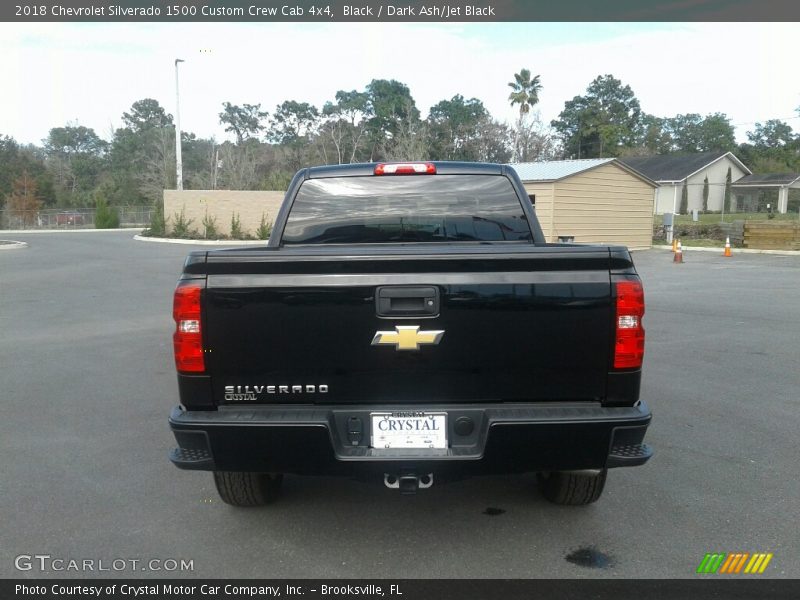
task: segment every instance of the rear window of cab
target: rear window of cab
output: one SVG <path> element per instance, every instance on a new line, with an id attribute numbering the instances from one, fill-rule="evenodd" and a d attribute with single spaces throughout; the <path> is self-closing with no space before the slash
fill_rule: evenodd
<path id="1" fill-rule="evenodd" d="M 531 228 L 510 180 L 500 175 L 403 175 L 382 177 L 374 176 L 339 177 L 308 179 L 300 187 L 290 210 L 282 237 L 283 245 L 311 244 L 478 242 L 532 242 Z"/>

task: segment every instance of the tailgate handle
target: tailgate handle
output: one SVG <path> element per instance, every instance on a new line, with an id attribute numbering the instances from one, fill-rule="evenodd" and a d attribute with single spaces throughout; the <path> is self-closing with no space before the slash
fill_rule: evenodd
<path id="1" fill-rule="evenodd" d="M 378 287 L 376 294 L 376 311 L 378 316 L 385 317 L 433 317 L 439 315 L 439 288 L 434 286 L 415 287 L 401 286 Z"/>

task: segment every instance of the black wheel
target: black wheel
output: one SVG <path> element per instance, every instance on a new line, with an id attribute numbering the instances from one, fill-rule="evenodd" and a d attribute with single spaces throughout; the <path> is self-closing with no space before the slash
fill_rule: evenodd
<path id="1" fill-rule="evenodd" d="M 241 507 L 263 506 L 272 502 L 277 498 L 283 478 L 282 474 L 246 472 L 215 471 L 213 475 L 216 488 L 221 499 L 228 504 Z"/>
<path id="2" fill-rule="evenodd" d="M 584 505 L 592 503 L 599 499 L 603 491 L 608 471 L 604 469 L 596 473 L 563 472 L 539 473 L 538 478 L 540 487 L 545 498 L 556 504 L 565 505 Z"/>

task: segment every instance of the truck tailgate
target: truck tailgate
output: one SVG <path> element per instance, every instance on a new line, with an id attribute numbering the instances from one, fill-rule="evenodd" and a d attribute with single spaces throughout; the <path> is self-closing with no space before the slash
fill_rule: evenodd
<path id="1" fill-rule="evenodd" d="M 203 320 L 206 362 L 216 403 L 448 403 L 453 402 L 598 400 L 606 394 L 613 321 L 608 247 L 486 246 L 476 249 L 403 247 L 248 250 L 210 252 L 204 262 L 189 269 L 207 275 Z M 422 288 L 435 289 L 436 315 L 425 315 L 423 307 L 398 301 L 400 314 L 379 316 L 378 291 L 414 293 Z M 373 345 L 377 333 L 418 326 L 418 333 L 442 332 L 437 343 L 426 343 L 432 336 L 418 335 L 417 349 L 400 350 L 389 335 L 385 344 Z M 401 314 L 405 305 L 413 316 Z"/>

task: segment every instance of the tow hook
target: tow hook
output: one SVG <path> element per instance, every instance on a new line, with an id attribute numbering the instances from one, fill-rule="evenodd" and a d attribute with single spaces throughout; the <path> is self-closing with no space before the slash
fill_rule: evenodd
<path id="1" fill-rule="evenodd" d="M 434 479 L 432 473 L 425 474 L 420 476 L 414 473 L 391 474 L 387 473 L 384 476 L 384 483 L 387 488 L 394 489 L 399 489 L 401 494 L 408 495 L 416 494 L 418 489 L 427 489 L 432 487 Z"/>

